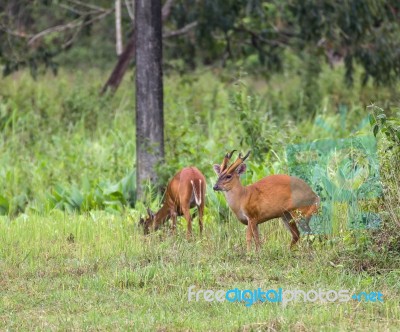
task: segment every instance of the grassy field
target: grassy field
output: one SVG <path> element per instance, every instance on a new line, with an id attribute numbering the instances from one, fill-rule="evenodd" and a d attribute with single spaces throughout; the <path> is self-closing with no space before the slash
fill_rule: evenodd
<path id="1" fill-rule="evenodd" d="M 194 238 L 187 242 L 185 221 L 181 218 L 175 238 L 167 228 L 145 237 L 137 222 L 148 206 L 154 210 L 160 206 L 163 193 L 150 184 L 145 203 L 135 199 L 135 154 L 132 82 L 127 80 L 115 96 L 97 97 L 105 75 L 97 72 L 82 74 L 61 73 L 57 78 L 49 77 L 35 82 L 24 73 L 0 80 L 0 330 L 66 330 L 251 331 L 396 331 L 400 330 L 400 283 L 399 188 L 398 155 L 388 149 L 389 141 L 378 135 L 378 152 L 384 193 L 382 198 L 362 203 L 373 211 L 381 213 L 382 227 L 377 230 L 350 230 L 345 203 L 335 203 L 332 217 L 333 233 L 303 239 L 295 250 L 289 251 L 290 236 L 279 219 L 260 225 L 263 243 L 261 253 L 246 253 L 245 228 L 229 211 L 223 196 L 210 190 L 215 179 L 211 164 L 220 163 L 224 153 L 231 148 L 254 151 L 242 182 L 249 183 L 269 174 L 289 172 L 292 166 L 285 156 L 287 144 L 310 142 L 325 138 L 336 139 L 371 134 L 366 105 L 377 102 L 398 117 L 393 105 L 399 102 L 394 89 L 355 86 L 353 90 L 342 86 L 341 72 L 323 71 L 317 82 L 318 89 L 311 100 L 320 100 L 313 110 L 307 100 L 310 92 L 303 89 L 301 77 L 286 75 L 276 77 L 269 82 L 207 72 L 184 76 L 166 76 L 165 81 L 165 109 L 166 163 L 160 168 L 161 186 L 182 166 L 195 165 L 206 174 L 208 187 L 204 235 L 200 238 L 196 220 L 194 224 Z M 199 290 L 257 289 L 348 290 L 352 293 L 380 291 L 384 295 L 384 302 L 325 302 L 256 303 L 248 307 L 243 303 L 188 301 L 188 288 L 193 285 Z"/>
<path id="2" fill-rule="evenodd" d="M 136 211 L 115 217 L 101 212 L 82 215 L 70 215 L 55 211 L 46 217 L 20 217 L 12 221 L 3 219 L 0 225 L 1 247 L 1 283 L 2 303 L 0 311 L 0 329 L 23 330 L 121 330 L 125 329 L 166 331 L 173 330 L 230 330 L 249 331 L 255 330 L 332 331 L 376 330 L 383 331 L 397 331 L 400 327 L 400 310 L 398 303 L 400 292 L 399 270 L 368 269 L 344 254 L 344 242 L 337 237 L 325 242 L 316 241 L 311 245 L 305 241 L 294 251 L 288 251 L 290 237 L 281 223 L 274 221 L 261 227 L 264 244 L 260 255 L 245 253 L 245 227 L 233 219 L 222 225 L 209 215 L 206 219 L 204 236 L 200 238 L 197 234 L 191 242 L 185 240 L 184 220 L 175 238 L 165 233 L 144 237 L 136 225 Z M 352 300 L 347 303 L 295 302 L 284 305 L 277 303 L 258 303 L 246 308 L 244 303 L 188 301 L 188 288 L 192 284 L 198 289 L 225 290 L 237 287 L 241 289 L 273 288 L 312 290 L 316 289 L 333 290 L 348 289 L 352 292 L 368 291 L 381 291 L 384 295 L 384 303 L 360 302 Z"/>

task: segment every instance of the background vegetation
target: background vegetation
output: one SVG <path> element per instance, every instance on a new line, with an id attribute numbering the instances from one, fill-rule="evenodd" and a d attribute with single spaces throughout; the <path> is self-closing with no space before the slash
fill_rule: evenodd
<path id="1" fill-rule="evenodd" d="M 280 48 L 275 62 L 262 62 L 262 52 L 252 47 L 244 48 L 222 66 L 220 62 L 228 44 L 247 45 L 243 34 L 233 34 L 236 24 L 224 10 L 236 10 L 242 16 L 249 12 L 222 6 L 199 13 L 199 27 L 205 26 L 207 14 L 212 12 L 220 32 L 225 30 L 227 38 L 215 38 L 215 32 L 199 29 L 203 33 L 172 41 L 166 46 L 164 87 L 165 161 L 159 168 L 160 184 L 149 183 L 145 202 L 137 201 L 135 196 L 134 83 L 132 70 L 115 94 L 99 95 L 112 63 L 111 36 L 101 37 L 90 31 L 68 53 L 60 52 L 50 58 L 59 65 L 57 77 L 49 71 L 34 77 L 28 64 L 24 70 L 12 70 L 0 82 L 0 324 L 3 330 L 126 330 L 236 330 L 243 331 L 398 330 L 400 326 L 399 298 L 400 262 L 400 99 L 398 82 L 390 78 L 385 86 L 377 80 L 366 79 L 365 66 L 356 60 L 350 68 L 345 56 L 333 64 L 304 45 L 292 44 Z M 260 226 L 263 242 L 261 254 L 246 254 L 245 229 L 230 212 L 223 196 L 210 190 L 215 180 L 211 164 L 220 163 L 228 149 L 253 150 L 242 183 L 251 183 L 269 174 L 288 173 L 293 166 L 285 155 L 288 144 L 306 143 L 324 139 L 340 139 L 366 135 L 376 135 L 383 195 L 378 198 L 360 203 L 369 210 L 381 214 L 381 227 L 374 230 L 350 230 L 346 204 L 338 202 L 334 205 L 332 234 L 303 238 L 297 250 L 288 251 L 290 236 L 278 219 Z M 181 217 L 176 238 L 169 235 L 168 227 L 145 238 L 137 223 L 149 205 L 154 211 L 160 206 L 166 183 L 181 167 L 195 164 L 206 176 L 208 189 L 205 216 L 205 236 L 200 238 L 195 222 L 193 241 L 185 241 L 185 221 Z M 187 302 L 187 288 L 193 284 L 199 289 L 264 288 L 305 289 L 348 289 L 352 291 L 382 291 L 384 303 L 323 303 L 257 304 L 248 308 L 242 303 Z M 194 19 L 185 8 L 191 4 L 178 1 L 167 27 L 178 29 Z M 263 39 L 282 40 L 261 30 L 262 23 L 253 17 L 241 27 L 252 27 Z M 305 9 L 298 6 L 286 12 L 284 18 L 300 18 Z M 6 63 L 20 57 L 10 57 L 3 45 L 1 56 L 3 69 L 10 69 Z M 355 49 L 373 35 L 364 33 L 354 45 Z M 272 1 L 268 13 L 275 19 L 278 11 Z M 56 41 L 49 37 L 45 42 L 52 46 Z M 45 7 L 54 2 L 37 1 Z M 264 52 L 275 55 L 266 44 Z M 312 19 L 304 17 L 303 28 Z M 94 31 L 106 31 L 98 26 L 93 26 Z M 176 50 L 181 48 L 183 56 L 179 58 Z M 316 191 L 320 183 L 310 183 Z M 315 1 L 303 2 L 313 7 Z M 112 20 L 98 24 L 112 25 Z M 397 29 L 389 24 L 380 27 Z M 349 67 L 353 78 L 349 84 Z M 193 45 L 200 46 L 193 54 Z"/>
<path id="2" fill-rule="evenodd" d="M 304 90 L 301 77 L 288 73 L 266 82 L 251 78 L 242 72 L 231 76 L 206 71 L 165 77 L 166 162 L 159 170 L 164 184 L 181 167 L 194 164 L 206 174 L 209 189 L 215 180 L 211 165 L 219 161 L 228 148 L 254 149 L 243 181 L 248 184 L 268 174 L 288 172 L 285 149 L 287 144 L 306 142 L 324 138 L 341 138 L 374 133 L 367 114 L 375 114 L 382 183 L 385 189 L 383 198 L 367 203 L 369 210 L 381 211 L 382 227 L 376 231 L 348 230 L 345 205 L 336 203 L 334 214 L 334 233 L 310 242 L 304 240 L 297 251 L 288 252 L 289 235 L 277 219 L 260 227 L 265 243 L 260 256 L 246 255 L 244 229 L 230 213 L 223 197 L 208 189 L 204 239 L 199 238 L 195 227 L 195 238 L 191 243 L 184 240 L 185 222 L 182 218 L 177 238 L 169 237 L 167 229 L 146 239 L 137 225 L 138 218 L 145 213 L 145 205 L 135 201 L 133 121 L 131 83 L 128 79 L 114 97 L 97 97 L 103 74 L 95 70 L 85 74 L 60 72 L 56 82 L 52 75 L 36 82 L 26 73 L 16 74 L 1 81 L 1 202 L 1 252 L 2 294 L 1 325 L 10 328 L 120 329 L 125 328 L 181 329 L 256 330 L 267 329 L 320 330 L 351 330 L 372 327 L 389 330 L 398 328 L 400 314 L 397 309 L 399 265 L 399 183 L 397 141 L 382 133 L 388 125 L 398 129 L 397 103 L 390 104 L 393 89 L 377 89 L 373 86 L 344 88 L 340 66 L 335 72 L 323 70 L 318 83 L 322 107 L 313 118 L 308 117 L 302 101 Z M 186 289 L 193 284 L 200 288 L 252 287 L 321 288 L 381 291 L 385 294 L 385 302 L 381 304 L 351 302 L 347 304 L 291 304 L 287 307 L 256 305 L 248 309 L 243 305 L 196 303 L 186 303 Z M 146 204 L 155 209 L 161 205 L 162 193 L 149 184 L 149 194 Z M 365 108 L 371 101 L 392 106 L 384 123 L 379 109 Z M 341 127 L 339 107 L 347 108 L 345 127 Z M 206 323 L 203 315 L 215 317 Z"/>

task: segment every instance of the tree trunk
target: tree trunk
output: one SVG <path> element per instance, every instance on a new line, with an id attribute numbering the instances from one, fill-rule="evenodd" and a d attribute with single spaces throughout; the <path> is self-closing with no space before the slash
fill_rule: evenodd
<path id="1" fill-rule="evenodd" d="M 115 92 L 119 86 L 129 66 L 131 60 L 134 58 L 135 54 L 136 39 L 134 28 L 131 35 L 131 36 L 122 53 L 119 58 L 117 63 L 112 72 L 109 78 L 101 90 L 101 94 L 103 94 L 109 89 L 113 92 Z M 171 12 L 172 5 L 174 0 L 167 0 L 162 9 L 162 21 L 165 21 L 169 16 Z"/>
<path id="2" fill-rule="evenodd" d="M 116 0 L 115 3 L 115 14 L 116 34 L 116 52 L 119 57 L 121 55 L 123 50 L 122 43 L 122 37 L 121 18 L 121 0 Z"/>
<path id="3" fill-rule="evenodd" d="M 149 179 L 152 183 L 157 182 L 157 177 L 155 167 L 164 157 L 163 112 L 163 89 L 162 66 L 162 30 L 161 7 L 161 0 L 136 0 L 135 7 L 136 57 L 136 116 L 137 186 L 137 199 L 143 199 L 144 190 L 144 186 Z"/>
<path id="4" fill-rule="evenodd" d="M 121 82 L 123 78 L 125 73 L 129 66 L 131 60 L 134 58 L 136 49 L 136 40 L 135 33 L 134 30 L 126 45 L 122 53 L 119 57 L 118 62 L 109 78 L 106 83 L 101 90 L 101 94 L 104 94 L 109 87 L 113 92 L 117 89 Z"/>

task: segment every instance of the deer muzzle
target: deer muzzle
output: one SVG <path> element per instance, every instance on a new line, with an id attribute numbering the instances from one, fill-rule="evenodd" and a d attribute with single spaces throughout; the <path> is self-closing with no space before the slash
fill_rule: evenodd
<path id="1" fill-rule="evenodd" d="M 222 189 L 217 185 L 219 184 L 215 184 L 213 187 L 213 190 L 216 191 L 222 191 Z"/>

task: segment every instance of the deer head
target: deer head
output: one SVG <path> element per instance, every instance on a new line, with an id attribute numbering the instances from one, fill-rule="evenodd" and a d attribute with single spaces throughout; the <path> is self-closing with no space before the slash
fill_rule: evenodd
<path id="1" fill-rule="evenodd" d="M 141 225 L 144 229 L 144 233 L 145 235 L 149 234 L 149 231 L 152 226 L 153 228 L 154 220 L 154 214 L 148 207 L 147 210 L 148 216 L 145 218 L 140 218 L 139 225 Z"/>
<path id="2" fill-rule="evenodd" d="M 216 191 L 228 191 L 238 184 L 239 180 L 239 176 L 244 173 L 246 169 L 246 165 L 244 162 L 250 154 L 250 150 L 243 158 L 241 152 L 235 162 L 229 166 L 228 165 L 230 159 L 232 155 L 235 150 L 230 153 L 226 154 L 221 165 L 216 164 L 213 166 L 216 173 L 218 177 L 217 181 L 213 188 Z"/>

